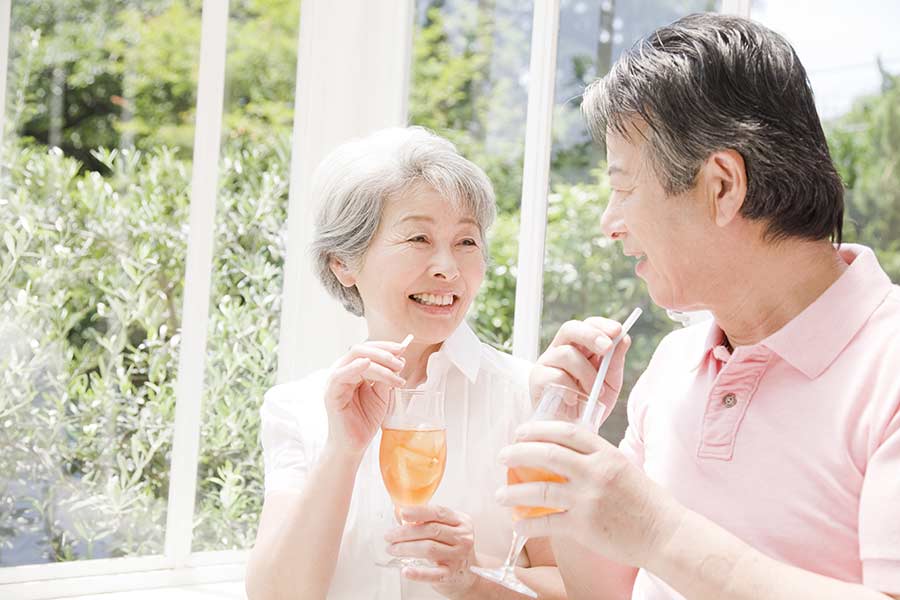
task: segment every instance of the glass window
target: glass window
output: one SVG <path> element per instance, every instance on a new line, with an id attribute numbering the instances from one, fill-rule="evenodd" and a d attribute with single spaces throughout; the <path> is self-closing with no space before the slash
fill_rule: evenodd
<path id="1" fill-rule="evenodd" d="M 454 142 L 462 154 L 485 169 L 495 187 L 499 215 L 492 229 L 490 241 L 491 259 L 481 292 L 473 304 L 471 318 L 474 329 L 482 340 L 505 350 L 511 350 L 515 295 L 515 272 L 518 255 L 519 207 L 521 193 L 533 3 L 508 0 L 418 0 L 413 44 L 413 57 L 409 109 L 409 122 L 430 128 Z"/>
<path id="2" fill-rule="evenodd" d="M 193 111 L 200 35 L 199 3 L 164 0 L 30 0 L 13 2 L 6 116 L 10 134 L 6 136 L 0 182 L 2 245 L 0 252 L 0 368 L 3 379 L 0 405 L 0 566 L 162 553 L 163 549 L 186 246 Z"/>
<path id="3" fill-rule="evenodd" d="M 279 322 L 286 235 L 291 139 L 300 1 L 296 0 L 231 1 L 226 66 L 224 121 L 214 239 L 210 305 L 193 542 L 193 551 L 244 549 L 252 547 L 263 499 L 263 470 L 259 431 L 259 410 L 265 390 L 275 383 Z"/>
<path id="4" fill-rule="evenodd" d="M 633 346 L 629 352 L 622 395 L 616 409 L 603 426 L 601 434 L 615 443 L 622 438 L 626 424 L 625 401 L 632 386 L 649 361 L 652 352 L 664 334 L 675 326 L 663 311 L 651 303 L 644 284 L 633 272 L 633 260 L 622 255 L 620 247 L 606 238 L 600 228 L 600 219 L 609 197 L 604 150 L 592 143 L 580 110 L 581 95 L 586 85 L 605 74 L 621 53 L 654 29 L 690 13 L 714 10 L 718 3 L 706 0 L 655 0 L 643 2 L 604 0 L 583 1 L 563 0 L 561 5 L 552 148 L 545 256 L 540 348 L 545 350 L 564 321 L 598 315 L 624 320 L 635 306 L 642 306 L 644 314 L 632 330 Z"/>
<path id="5" fill-rule="evenodd" d="M 895 24 L 900 22 L 900 4 L 870 0 L 850 3 L 829 0 L 812 5 L 803 3 L 753 2 L 752 17 L 785 36 L 794 47 L 808 74 L 833 158 L 837 164 L 846 188 L 845 201 L 844 240 L 864 244 L 874 249 L 883 267 L 895 282 L 900 280 L 900 38 L 896 34 Z"/>

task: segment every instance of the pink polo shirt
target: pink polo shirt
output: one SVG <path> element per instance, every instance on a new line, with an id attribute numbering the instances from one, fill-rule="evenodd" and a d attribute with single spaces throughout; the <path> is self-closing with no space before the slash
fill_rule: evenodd
<path id="1" fill-rule="evenodd" d="M 724 347 L 722 330 L 710 321 L 671 333 L 661 343 L 628 400 L 629 427 L 619 448 L 687 507 L 707 517 L 768 556 L 803 569 L 889 593 L 900 593 L 900 287 L 892 284 L 869 248 L 845 243 L 839 252 L 850 268 L 813 303 L 775 334 L 752 346 L 738 347 L 732 356 Z M 635 582 L 633 600 L 668 600 L 682 597 L 643 569 Z"/>

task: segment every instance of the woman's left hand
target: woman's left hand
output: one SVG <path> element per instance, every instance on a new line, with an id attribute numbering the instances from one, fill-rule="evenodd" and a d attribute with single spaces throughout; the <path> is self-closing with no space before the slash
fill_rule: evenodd
<path id="1" fill-rule="evenodd" d="M 428 505 L 402 508 L 399 515 L 406 524 L 389 531 L 384 537 L 389 542 L 388 553 L 394 556 L 428 559 L 436 563 L 436 567 L 405 567 L 402 572 L 403 576 L 411 580 L 430 583 L 440 593 L 450 598 L 461 595 L 475 583 L 477 576 L 468 568 L 476 563 L 473 527 L 469 516 L 442 506 Z"/>
<path id="2" fill-rule="evenodd" d="M 515 525 L 520 534 L 530 537 L 568 537 L 612 560 L 635 567 L 645 566 L 654 552 L 660 550 L 678 527 L 687 511 L 668 492 L 651 480 L 615 447 L 593 432 L 570 423 L 555 421 L 533 421 L 518 427 L 516 443 L 503 449 L 498 459 L 508 467 L 537 467 L 556 473 L 569 479 L 564 483 L 536 482 L 505 486 L 497 491 L 497 500 L 505 506 L 543 506 L 561 509 L 565 512 L 520 520 Z"/>

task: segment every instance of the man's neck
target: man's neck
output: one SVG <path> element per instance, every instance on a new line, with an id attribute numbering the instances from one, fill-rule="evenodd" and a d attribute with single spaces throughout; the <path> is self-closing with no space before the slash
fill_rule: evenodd
<path id="1" fill-rule="evenodd" d="M 784 241 L 778 244 L 761 244 L 755 247 L 747 258 L 732 273 L 730 289 L 723 290 L 722 299 L 710 308 L 732 347 L 755 344 L 776 332 L 810 305 L 836 281 L 848 266 L 829 242 Z"/>

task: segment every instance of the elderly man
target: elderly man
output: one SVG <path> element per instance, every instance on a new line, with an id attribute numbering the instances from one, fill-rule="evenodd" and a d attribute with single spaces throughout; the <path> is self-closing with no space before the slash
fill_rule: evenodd
<path id="1" fill-rule="evenodd" d="M 628 400 L 629 429 L 618 450 L 590 432 L 563 423 L 530 423 L 518 429 L 517 443 L 501 452 L 501 463 L 546 468 L 567 477 L 566 483 L 532 483 L 500 488 L 498 498 L 505 505 L 557 506 L 565 512 L 518 523 L 521 534 L 551 537 L 570 598 L 836 600 L 900 598 L 900 295 L 868 248 L 840 243 L 843 212 L 842 185 L 829 154 L 804 68 L 785 39 L 753 21 L 718 15 L 696 15 L 657 30 L 623 56 L 608 75 L 585 91 L 584 110 L 595 135 L 605 136 L 612 193 L 602 224 L 605 234 L 622 243 L 624 252 L 638 258 L 636 269 L 657 305 L 675 310 L 710 310 L 716 319 L 671 333 L 663 340 Z M 596 318 L 564 325 L 531 374 L 532 387 L 555 381 L 588 391 L 619 324 Z M 621 384 L 626 342 L 618 348 L 600 401 L 613 404 Z"/>

